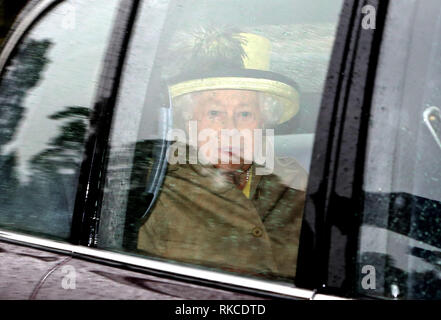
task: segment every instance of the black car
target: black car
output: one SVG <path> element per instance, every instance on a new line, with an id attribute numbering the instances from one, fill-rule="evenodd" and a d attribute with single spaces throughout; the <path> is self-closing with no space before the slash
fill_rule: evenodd
<path id="1" fill-rule="evenodd" d="M 271 0 L 42 0 L 30 1 L 20 13 L 2 47 L 0 63 L 0 299 L 265 299 L 270 298 L 313 299 L 441 299 L 441 50 L 441 3 L 436 0 L 415 1 L 359 0 Z M 266 80 L 293 83 L 299 100 L 295 115 L 274 127 L 275 156 L 295 159 L 308 175 L 299 239 L 288 235 L 283 243 L 297 242 L 295 277 L 258 276 L 202 263 L 145 253 L 137 244 L 139 228 L 159 203 L 167 169 L 168 130 L 171 126 L 173 102 L 167 81 L 186 67 L 186 46 L 196 30 L 215 30 L 220 27 L 263 39 L 260 46 L 246 57 L 267 55 Z M 254 228 L 250 237 L 260 238 L 263 231 Z M 219 253 L 228 258 L 229 250 Z"/>

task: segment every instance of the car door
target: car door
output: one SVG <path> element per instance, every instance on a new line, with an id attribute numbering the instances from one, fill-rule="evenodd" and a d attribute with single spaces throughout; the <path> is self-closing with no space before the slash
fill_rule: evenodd
<path id="1" fill-rule="evenodd" d="M 2 104 L 2 149 L 1 254 L 2 264 L 1 295 L 2 299 L 101 298 L 126 298 L 160 299 L 177 297 L 184 298 L 251 298 L 251 296 L 170 281 L 134 272 L 118 270 L 112 267 L 71 258 L 76 247 L 71 245 L 78 242 L 72 234 L 72 219 L 84 152 L 97 153 L 93 141 L 97 140 L 93 122 L 103 125 L 100 113 L 107 106 L 105 102 L 112 99 L 114 81 L 124 46 L 128 39 L 126 30 L 133 21 L 134 12 L 131 1 L 99 1 L 91 5 L 83 1 L 34 1 L 25 8 L 15 25 L 3 50 L 1 58 L 3 68 L 1 88 Z M 74 291 L 65 291 L 77 287 L 69 272 L 73 272 L 83 286 Z M 86 141 L 92 141 L 92 147 L 85 151 Z"/>
<path id="2" fill-rule="evenodd" d="M 365 274 L 371 274 L 372 282 L 360 282 L 355 290 L 358 294 L 387 299 L 440 299 L 439 279 L 440 233 L 439 221 L 440 207 L 440 171 L 439 90 L 440 58 L 439 39 L 441 8 L 438 1 L 406 1 L 402 3 L 391 2 L 388 11 L 383 43 L 380 53 L 369 118 L 370 125 L 368 131 L 364 170 L 360 228 L 356 263 L 358 270 L 365 268 Z"/>
<path id="3" fill-rule="evenodd" d="M 340 3 L 297 1 L 235 1 L 194 3 L 190 1 L 94 1 L 93 9 L 73 0 L 62 2 L 41 16 L 41 25 L 48 24 L 46 36 L 43 32 L 38 54 L 33 55 L 41 65 L 24 73 L 35 75 L 29 85 L 34 88 L 52 77 L 44 63 L 56 65 L 56 56 L 44 56 L 51 47 L 50 33 L 56 30 L 60 35 L 59 71 L 45 89 L 55 97 L 33 92 L 25 102 L 54 103 L 59 109 L 44 112 L 24 113 L 20 95 L 9 109 L 26 114 L 30 122 L 46 131 L 27 130 L 29 139 L 16 133 L 25 123 L 17 113 L 4 127 L 9 136 L 1 146 L 5 166 L 4 206 L 1 239 L 12 243 L 7 249 L 11 252 L 32 246 L 56 256 L 53 264 L 42 267 L 42 275 L 32 280 L 33 298 L 215 298 L 219 299 L 273 297 L 303 299 L 338 298 L 327 294 L 350 296 L 345 283 L 354 279 L 350 270 L 352 258 L 345 250 L 354 246 L 354 220 L 351 211 L 355 205 L 353 191 L 359 180 L 358 161 L 366 128 L 361 116 L 368 106 L 386 9 L 386 2 L 345 1 Z M 160 258 L 138 251 L 133 245 L 137 230 L 133 227 L 143 214 L 152 210 L 160 195 L 165 167 L 164 151 L 170 113 L 169 97 L 163 86 L 164 75 L 182 68 L 181 56 L 170 55 L 170 44 L 182 29 L 211 23 L 216 24 L 236 24 L 238 28 L 268 38 L 272 46 L 272 71 L 295 79 L 301 89 L 300 111 L 292 120 L 275 128 L 275 149 L 278 156 L 293 157 L 309 174 L 295 279 L 263 279 L 176 259 Z M 16 32 L 3 50 L 4 64 L 9 61 L 1 80 L 6 83 L 14 71 L 14 53 L 24 46 L 26 37 Z M 377 10 L 377 29 L 363 27 L 366 6 Z M 150 158 L 153 164 L 151 179 L 145 179 L 145 170 L 137 171 L 137 165 Z M 137 144 L 145 140 L 156 141 L 151 148 L 138 153 Z M 133 194 L 142 196 L 142 205 L 129 207 Z M 36 17 L 49 8 L 40 3 L 42 8 L 34 13 Z M 10 169 L 17 167 L 16 149 L 20 154 L 18 171 Z M 37 22 L 33 27 L 36 35 L 40 33 Z M 62 22 L 51 22 L 51 11 L 55 20 L 61 18 Z M 60 136 L 54 134 L 53 127 L 58 127 Z M 40 152 L 29 145 L 44 147 Z M 35 177 L 32 166 L 39 170 Z M 60 1 L 44 3 L 57 5 Z M 144 179 L 137 180 L 137 173 Z"/>
<path id="4" fill-rule="evenodd" d="M 82 227 L 77 234 L 82 244 L 95 248 L 76 248 L 73 256 L 84 259 L 93 259 L 107 263 L 117 263 L 128 269 L 155 273 L 164 279 L 171 278 L 196 282 L 204 286 L 250 292 L 256 296 L 260 295 L 308 299 L 315 295 L 314 291 L 294 286 L 293 280 L 269 282 L 215 268 L 204 268 L 199 265 L 172 259 L 162 259 L 139 252 L 133 244 L 137 229 L 132 228 L 161 193 L 161 166 L 164 162 L 163 146 L 169 118 L 168 98 L 162 84 L 165 67 L 170 72 L 179 71 L 180 56 L 171 57 L 168 48 L 174 41 L 170 39 L 188 24 L 208 23 L 213 17 L 225 23 L 236 22 L 254 32 L 273 32 L 273 46 L 288 55 L 274 63 L 274 68 L 290 70 L 291 76 L 298 72 L 297 80 L 302 88 L 303 108 L 293 122 L 277 128 L 276 147 L 281 156 L 295 156 L 304 167 L 309 170 L 316 123 L 324 81 L 335 38 L 335 30 L 341 7 L 329 4 L 317 6 L 301 1 L 280 1 L 276 4 L 269 4 L 264 1 L 253 2 L 233 1 L 221 4 L 213 1 L 206 1 L 196 4 L 190 1 L 145 2 L 140 3 L 124 66 L 113 119 L 109 129 L 110 137 L 103 142 L 108 149 L 106 154 L 95 158 L 91 166 L 94 175 L 88 182 L 89 188 L 95 188 L 87 202 Z M 74 297 L 87 290 L 86 283 L 80 289 L 78 281 L 76 290 L 64 291 L 58 288 L 57 294 L 51 292 L 53 286 L 44 287 L 40 292 L 41 296 L 59 296 Z M 64 276 L 60 269 L 49 278 L 51 284 L 59 283 Z M 278 9 L 273 18 L 267 19 L 263 13 L 273 7 Z M 178 291 L 173 294 L 182 298 L 195 296 L 185 291 L 182 295 Z M 102 277 L 117 278 L 115 269 L 111 274 L 101 273 Z M 289 13 L 296 9 L 296 19 L 291 20 Z M 151 174 L 155 179 L 145 179 L 150 170 L 158 175 Z M 148 158 L 154 162 L 153 167 L 148 167 Z M 301 41 L 295 42 L 295 35 L 303 37 Z M 98 265 L 90 266 L 90 270 L 98 269 Z M 224 14 L 216 15 L 219 9 Z M 348 17 L 353 13 L 348 10 Z M 330 12 L 333 18 L 327 17 Z"/>
<path id="5" fill-rule="evenodd" d="M 366 8 L 364 12 L 376 12 L 376 33 L 361 21 L 355 19 L 354 24 L 362 23 L 357 42 L 348 48 L 356 61 L 338 77 L 327 83 L 342 86 L 330 98 L 342 106 L 342 119 L 326 119 L 331 113 L 322 113 L 322 125 L 329 124 L 338 129 L 333 138 L 339 146 L 331 155 L 323 153 L 323 172 L 329 177 L 327 184 L 321 178 L 311 190 L 313 198 L 310 207 L 305 207 L 311 229 L 305 227 L 303 236 L 316 233 L 322 228 L 311 251 L 305 251 L 305 275 L 300 280 L 308 279 L 323 292 L 357 298 L 397 300 L 406 299 L 440 299 L 439 282 L 439 151 L 439 44 L 440 4 L 436 1 L 388 1 Z M 370 56 L 367 64 L 358 64 L 366 55 Z M 334 144 L 324 137 L 323 144 Z"/>

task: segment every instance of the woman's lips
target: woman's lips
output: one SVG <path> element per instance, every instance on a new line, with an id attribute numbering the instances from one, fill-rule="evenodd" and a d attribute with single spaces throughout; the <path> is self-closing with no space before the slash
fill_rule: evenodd
<path id="1" fill-rule="evenodd" d="M 223 154 L 227 156 L 228 157 L 228 163 L 232 162 L 233 164 L 236 163 L 240 163 L 241 161 L 241 153 L 242 153 L 240 148 L 230 148 L 227 147 L 223 148 L 219 148 L 219 154 Z M 227 160 L 227 159 L 223 158 L 222 160 L 224 161 Z"/>
<path id="2" fill-rule="evenodd" d="M 240 156 L 241 154 L 241 150 L 240 148 L 224 147 L 225 148 L 220 148 L 219 151 L 221 153 L 225 153 L 231 155 L 229 156 L 237 155 L 235 156 Z"/>

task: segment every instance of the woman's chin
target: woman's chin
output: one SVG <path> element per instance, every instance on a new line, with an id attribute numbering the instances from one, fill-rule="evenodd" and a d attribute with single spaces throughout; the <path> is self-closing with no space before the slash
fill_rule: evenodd
<path id="1" fill-rule="evenodd" d="M 232 164 L 230 163 L 226 164 L 220 163 L 222 164 L 216 164 L 215 167 L 222 170 L 229 171 L 235 171 L 240 170 L 243 166 L 243 164 Z"/>

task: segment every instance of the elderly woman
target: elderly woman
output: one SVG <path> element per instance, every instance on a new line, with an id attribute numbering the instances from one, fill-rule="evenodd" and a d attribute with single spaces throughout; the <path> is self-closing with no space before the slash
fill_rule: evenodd
<path id="1" fill-rule="evenodd" d="M 170 86 L 173 103 L 175 127 L 182 127 L 188 134 L 192 125 L 196 125 L 197 143 L 187 143 L 186 151 L 195 147 L 198 157 L 197 161 L 189 161 L 188 151 L 186 161 L 169 164 L 159 197 L 148 218 L 139 229 L 137 246 L 139 250 L 153 256 L 245 274 L 266 277 L 284 277 L 291 278 L 295 276 L 297 255 L 307 176 L 305 172 L 294 159 L 276 159 L 274 171 L 267 174 L 258 174 L 259 165 L 254 160 L 254 135 L 249 142 L 244 141 L 245 132 L 256 132 L 255 129 L 271 128 L 293 116 L 297 110 L 295 88 L 262 72 L 257 74 L 255 69 L 244 66 L 239 72 L 213 76 L 209 74 L 205 77 L 188 78 Z M 222 147 L 221 139 L 226 129 L 237 133 L 242 139 L 239 146 Z M 241 39 L 246 38 L 245 48 L 249 48 L 253 42 L 266 40 L 254 35 L 241 34 Z M 215 136 L 214 141 L 220 143 L 208 144 L 207 135 L 201 134 L 208 130 Z M 252 51 L 246 51 L 248 59 L 252 56 Z M 201 161 L 201 156 L 211 160 L 207 162 Z M 172 153 L 183 149 L 172 148 Z M 254 77 L 248 76 L 247 68 Z"/>

